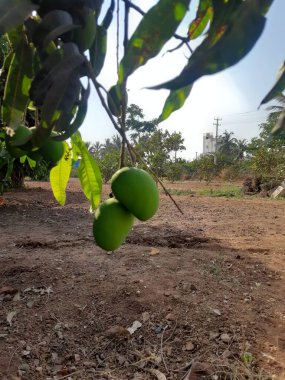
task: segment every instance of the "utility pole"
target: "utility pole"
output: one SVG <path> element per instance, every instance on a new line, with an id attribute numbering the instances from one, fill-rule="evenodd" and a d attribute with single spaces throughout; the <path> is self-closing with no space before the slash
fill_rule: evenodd
<path id="1" fill-rule="evenodd" d="M 196 161 L 198 157 L 198 152 L 195 152 L 196 156 Z"/>
<path id="2" fill-rule="evenodd" d="M 212 124 L 216 127 L 215 140 L 215 145 L 214 160 L 214 164 L 217 165 L 217 158 L 218 144 L 219 128 L 220 125 L 221 127 L 220 121 L 223 119 L 218 117 L 216 118 L 214 118 L 214 123 Z"/>

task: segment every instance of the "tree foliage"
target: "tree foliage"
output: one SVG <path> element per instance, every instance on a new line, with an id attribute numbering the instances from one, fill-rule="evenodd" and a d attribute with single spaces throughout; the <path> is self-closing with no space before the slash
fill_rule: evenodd
<path id="1" fill-rule="evenodd" d="M 126 118 L 128 127 L 127 132 L 130 136 L 130 141 L 140 155 L 144 160 L 148 168 L 159 177 L 167 177 L 173 179 L 179 179 L 180 175 L 177 173 L 182 173 L 180 165 L 181 161 L 178 157 L 179 152 L 185 150 L 184 141 L 181 133 L 175 132 L 170 133 L 168 130 L 163 130 L 157 126 L 156 120 L 150 121 L 145 120 L 143 111 L 138 105 L 132 104 L 127 110 Z M 115 135 L 111 138 L 107 138 L 103 144 L 98 142 L 87 144 L 89 151 L 98 163 L 105 182 L 109 180 L 118 167 L 118 162 L 121 152 L 121 141 L 119 135 Z M 141 163 L 138 165 L 144 167 Z M 128 165 L 131 162 L 127 161 Z"/>
<path id="2" fill-rule="evenodd" d="M 113 38 L 108 31 L 113 19 L 116 0 L 51 0 L 6 0 L 0 2 L 0 32 L 8 42 L 9 49 L 5 50 L 0 46 L 3 67 L 6 71 L 5 88 L 1 106 L 1 129 L 5 134 L 1 144 L 10 144 L 13 136 L 20 126 L 25 125 L 32 130 L 31 136 L 15 142 L 16 147 L 23 157 L 38 153 L 47 140 L 62 141 L 72 137 L 71 151 L 72 159 L 76 160 L 78 155 L 82 156 L 80 171 L 83 190 L 95 208 L 98 203 L 101 181 L 96 163 L 92 160 L 77 131 L 83 122 L 86 115 L 91 81 L 122 142 L 122 149 L 120 155 L 120 165 L 124 165 L 125 147 L 128 148 L 132 163 L 143 156 L 152 161 L 154 166 L 159 168 L 160 156 L 170 154 L 164 151 L 158 157 L 152 154 L 148 143 L 144 141 L 144 153 L 138 155 L 128 142 L 126 131 L 132 127 L 136 138 L 142 146 L 145 133 L 151 130 L 154 134 L 151 139 L 153 145 L 159 136 L 166 138 L 163 131 L 156 129 L 158 121 L 164 120 L 183 105 L 190 93 L 194 82 L 203 76 L 216 73 L 237 63 L 250 51 L 260 36 L 266 24 L 266 14 L 273 0 L 200 0 L 196 15 L 189 25 L 185 25 L 184 21 L 189 9 L 190 0 L 160 0 L 145 13 L 131 1 L 117 0 L 124 3 L 124 37 L 117 41 L 118 45 L 123 45 L 118 58 L 118 80 L 108 93 L 97 79 L 105 64 L 105 58 L 108 51 L 108 39 Z M 187 60 L 185 68 L 174 78 L 152 88 L 156 89 L 165 88 L 170 91 L 158 120 L 143 122 L 143 116 L 132 108 L 132 116 L 126 119 L 127 107 L 127 80 L 134 72 L 153 58 L 157 57 L 168 42 L 174 39 L 179 40 L 179 45 L 172 52 L 183 46 L 187 46 L 191 52 L 191 40 L 203 35 L 205 37 Z M 284 90 L 284 72 L 282 68 L 278 80 L 261 103 L 267 102 Z M 128 31 L 130 12 L 140 12 L 141 20 L 131 36 Z M 177 35 L 176 30 L 181 24 L 185 29 L 185 36 Z M 284 127 L 284 119 L 283 115 L 278 124 L 278 131 Z M 26 123 L 28 110 L 33 124 Z M 90 188 L 90 183 L 96 188 L 94 195 Z"/>

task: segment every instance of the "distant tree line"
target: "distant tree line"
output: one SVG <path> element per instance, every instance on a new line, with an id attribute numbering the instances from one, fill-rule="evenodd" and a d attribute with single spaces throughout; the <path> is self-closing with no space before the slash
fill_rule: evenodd
<path id="1" fill-rule="evenodd" d="M 143 111 L 138 105 L 132 104 L 127 108 L 126 126 L 128 135 L 132 144 L 150 168 L 157 176 L 173 181 L 193 178 L 209 182 L 214 178 L 218 178 L 231 181 L 251 176 L 265 182 L 271 180 L 281 180 L 285 178 L 285 132 L 272 136 L 270 132 L 276 123 L 285 104 L 285 96 L 278 96 L 279 105 L 273 106 L 265 122 L 260 125 L 260 135 L 248 141 L 236 138 L 233 132 L 225 131 L 218 137 L 217 160 L 215 164 L 213 154 L 202 155 L 191 162 L 180 157 L 180 153 L 185 149 L 184 140 L 180 132 L 170 132 L 159 127 L 158 120 L 146 120 Z M 97 161 L 100 167 L 105 183 L 109 180 L 116 170 L 120 155 L 121 141 L 119 135 L 114 135 L 103 142 L 87 143 L 88 149 Z"/>

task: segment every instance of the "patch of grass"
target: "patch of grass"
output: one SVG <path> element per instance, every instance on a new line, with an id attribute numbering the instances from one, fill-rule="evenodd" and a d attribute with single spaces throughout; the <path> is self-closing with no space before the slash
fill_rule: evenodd
<path id="1" fill-rule="evenodd" d="M 240 187 L 236 186 L 231 186 L 227 187 L 223 187 L 214 189 L 213 188 L 201 190 L 197 192 L 197 194 L 202 195 L 216 197 L 236 197 L 238 198 L 243 197 Z"/>
<path id="2" fill-rule="evenodd" d="M 193 191 L 190 189 L 185 190 L 179 189 L 167 189 L 171 195 L 193 195 L 198 193 L 194 191 Z"/>
<path id="3" fill-rule="evenodd" d="M 229 186 L 225 186 L 218 188 L 212 189 L 214 188 L 204 189 L 194 191 L 190 189 L 167 189 L 171 195 L 198 195 L 216 197 L 233 197 L 240 198 L 244 196 L 241 191 L 240 187 L 233 185 Z"/>

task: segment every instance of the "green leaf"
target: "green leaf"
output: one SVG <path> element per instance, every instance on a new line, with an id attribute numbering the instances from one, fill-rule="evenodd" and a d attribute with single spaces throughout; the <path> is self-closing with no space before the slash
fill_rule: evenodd
<path id="1" fill-rule="evenodd" d="M 64 34 L 77 28 L 80 26 L 74 24 L 72 17 L 68 12 L 62 10 L 56 9 L 46 14 L 41 21 L 37 28 L 36 27 L 32 36 L 33 40 L 36 46 L 44 47 L 48 45 L 52 41 L 58 38 Z"/>
<path id="2" fill-rule="evenodd" d="M 102 180 L 100 171 L 98 166 L 96 162 L 89 152 L 81 137 L 77 131 L 72 137 L 72 146 L 75 145 L 80 152 L 81 159 L 79 165 L 78 172 L 82 188 L 85 195 L 89 200 L 91 204 L 92 209 L 95 210 L 98 206 L 100 202 L 100 197 L 102 190 Z"/>
<path id="3" fill-rule="evenodd" d="M 5 166 L 7 163 L 7 170 L 4 178 L 3 181 L 7 181 L 11 176 L 13 171 L 13 164 L 15 160 L 13 157 L 12 159 L 10 159 L 5 161 Z"/>
<path id="4" fill-rule="evenodd" d="M 188 34 L 189 40 L 192 40 L 198 37 L 202 34 L 209 22 L 211 22 L 213 17 L 213 12 L 212 1 L 210 0 L 200 0 L 196 16 L 195 18 L 191 23 L 188 30 Z"/>
<path id="5" fill-rule="evenodd" d="M 28 163 L 31 169 L 34 169 L 36 167 L 37 163 L 36 161 L 27 156 L 26 155 Z"/>
<path id="6" fill-rule="evenodd" d="M 92 45 L 94 41 L 96 33 L 96 26 L 97 28 L 96 20 L 96 16 L 93 10 L 88 8 L 83 8 L 81 12 L 82 13 L 81 17 L 84 19 L 82 27 L 75 30 L 73 34 L 73 40 L 77 45 L 80 51 L 83 52 L 90 48 Z"/>
<path id="7" fill-rule="evenodd" d="M 67 139 L 71 137 L 79 128 L 82 124 L 84 120 L 87 113 L 88 104 L 88 100 L 90 93 L 90 86 L 88 82 L 88 86 L 86 90 L 82 87 L 81 96 L 76 114 L 75 118 L 71 125 L 66 128 L 65 132 L 53 138 L 57 141 L 62 141 Z"/>
<path id="8" fill-rule="evenodd" d="M 50 174 L 50 181 L 53 194 L 58 203 L 62 206 L 64 206 L 66 201 L 66 187 L 70 176 L 71 168 L 71 154 L 69 145 L 65 141 L 65 152 L 63 156 L 56 166 L 51 169 Z"/>
<path id="9" fill-rule="evenodd" d="M 274 127 L 271 132 L 272 135 L 276 136 L 280 136 L 281 134 L 285 136 L 285 110 L 283 111 L 282 111 L 275 126 Z"/>
<path id="10" fill-rule="evenodd" d="M 64 94 L 60 103 L 59 104 L 58 108 L 60 115 L 58 119 L 54 124 L 54 131 L 59 132 L 68 130 L 71 122 L 75 115 L 75 112 L 80 101 L 80 97 L 81 91 L 83 87 L 80 81 L 80 77 L 75 72 L 66 84 L 66 88 Z"/>
<path id="11" fill-rule="evenodd" d="M 111 23 L 113 18 L 113 14 L 115 7 L 115 1 L 113 0 L 111 0 L 111 3 L 105 16 L 102 23 L 102 27 L 106 30 L 108 29 Z"/>
<path id="12" fill-rule="evenodd" d="M 178 89 L 194 83 L 198 79 L 203 76 L 213 74 L 225 69 L 239 62 L 253 47 L 260 36 L 264 28 L 266 20 L 263 14 L 266 4 L 272 3 L 273 0 L 250 0 L 240 3 L 235 12 L 230 11 L 231 1 L 224 4 L 229 4 L 227 12 L 224 12 L 222 16 L 218 13 L 214 14 L 214 18 L 208 36 L 194 52 L 190 58 L 188 63 L 179 76 L 167 82 L 151 88 L 155 89 L 167 88 L 170 89 Z M 216 16 L 219 21 L 214 21 Z M 217 3 L 221 5 L 222 1 Z"/>
<path id="13" fill-rule="evenodd" d="M 100 73 L 103 67 L 105 60 L 107 48 L 107 30 L 103 27 L 99 25 L 97 27 L 96 36 L 92 46 L 89 51 L 90 55 L 90 61 L 95 77 L 97 77 Z"/>
<path id="14" fill-rule="evenodd" d="M 18 159 L 20 159 L 20 163 L 23 164 L 24 164 L 27 159 L 27 156 L 25 155 L 23 156 L 22 156 Z"/>
<path id="15" fill-rule="evenodd" d="M 187 12 L 189 6 L 190 0 L 160 0 L 157 4 L 148 11 L 141 21 L 128 43 L 125 54 L 120 64 L 119 73 L 119 83 L 121 83 L 139 67 L 143 65 L 151 58 L 157 55 L 167 41 L 171 38 Z"/>
<path id="16" fill-rule="evenodd" d="M 37 74 L 32 84 L 30 92 L 31 100 L 34 100 L 35 105 L 40 106 L 44 103 L 44 100 L 51 86 L 56 82 L 63 76 L 65 77 L 69 75 L 76 69 L 85 61 L 85 57 L 79 51 L 77 46 L 73 43 L 67 43 L 63 45 L 62 49 L 57 49 L 45 60 L 42 68 Z"/>
<path id="17" fill-rule="evenodd" d="M 184 104 L 191 91 L 193 85 L 189 85 L 185 87 L 177 90 L 172 90 L 166 100 L 161 114 L 158 119 L 158 122 L 161 122 L 165 120 L 175 111 L 181 108 Z"/>
<path id="18" fill-rule="evenodd" d="M 278 73 L 276 82 L 272 88 L 268 93 L 263 99 L 260 104 L 261 105 L 266 103 L 273 99 L 284 91 L 285 87 L 285 62 L 284 62 L 280 69 Z"/>
<path id="19" fill-rule="evenodd" d="M 6 82 L 2 107 L 2 119 L 4 124 L 13 129 L 16 130 L 19 125 L 23 121 L 27 105 L 29 101 L 29 91 L 33 75 L 33 49 L 28 44 L 22 30 L 18 30 L 18 39 L 14 54 L 12 59 L 10 65 Z"/>
<path id="20" fill-rule="evenodd" d="M 59 49 L 57 49 L 49 55 L 45 60 L 40 70 L 38 70 L 36 75 L 32 83 L 30 90 L 30 97 L 33 102 L 34 106 L 38 107 L 42 106 L 45 97 L 49 88 L 53 84 L 52 70 L 61 62 L 63 52 Z"/>
<path id="21" fill-rule="evenodd" d="M 25 19 L 30 15 L 32 11 L 37 9 L 39 7 L 30 0 L 0 0 L 0 34 L 4 34 L 17 25 L 22 24 Z"/>
<path id="22" fill-rule="evenodd" d="M 80 78 L 78 73 L 79 67 L 85 62 L 85 58 L 79 51 L 76 45 L 72 43 L 65 43 L 62 48 L 63 52 L 62 56 L 59 62 L 44 76 L 44 70 L 39 76 L 39 80 L 33 88 L 33 97 L 39 95 L 38 101 L 44 101 L 41 110 L 41 123 L 33 135 L 32 140 L 34 146 L 40 146 L 43 141 L 48 137 L 52 129 L 55 128 L 60 119 L 61 115 L 66 116 L 65 112 L 70 112 L 70 104 L 69 100 L 74 103 L 76 100 L 76 96 L 79 96 L 80 82 Z M 41 89 L 47 86 L 47 93 L 43 100 L 42 99 L 43 94 Z M 40 87 L 40 83 L 42 83 L 42 88 Z M 65 129 L 68 130 L 68 124 Z"/>

